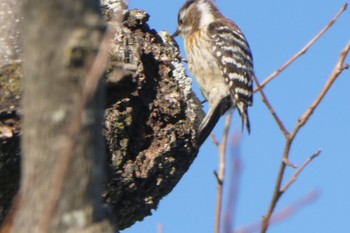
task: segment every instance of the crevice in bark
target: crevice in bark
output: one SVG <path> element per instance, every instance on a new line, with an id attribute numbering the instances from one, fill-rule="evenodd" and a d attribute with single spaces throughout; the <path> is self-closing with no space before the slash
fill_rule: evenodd
<path id="1" fill-rule="evenodd" d="M 122 26 L 113 39 L 110 58 L 105 77 L 106 87 L 106 105 L 104 125 L 104 135 L 109 159 L 108 176 L 103 197 L 106 203 L 112 211 L 117 222 L 117 229 L 123 229 L 151 214 L 151 209 L 156 209 L 159 201 L 173 189 L 190 166 L 197 154 L 198 148 L 195 142 L 197 128 L 204 115 L 199 101 L 191 89 L 191 79 L 186 76 L 185 70 L 181 62 L 177 45 L 170 37 L 168 33 L 163 31 L 158 33 L 150 28 L 146 22 L 149 16 L 143 11 L 137 10 L 127 11 Z M 2 198 L 5 194 L 10 197 L 14 195 L 19 183 L 19 162 L 20 118 L 18 105 L 20 93 L 17 92 L 9 99 L 0 98 L 0 126 L 8 116 L 15 121 L 11 129 L 12 135 L 6 138 L 0 137 L 1 143 L 0 158 L 6 158 L 15 161 L 8 166 L 5 160 L 0 160 L 0 174 L 5 174 L 2 187 L 9 187 L 5 190 L 1 189 L 0 200 L 0 224 L 8 210 L 11 198 Z M 104 8 L 104 15 L 107 20 L 113 15 L 108 8 Z M 7 80 L 14 81 L 19 85 L 20 79 L 9 76 Z M 5 104 L 13 106 L 9 113 Z M 5 173 L 4 164 L 9 172 Z M 10 102 L 13 97 L 15 102 Z M 11 73 L 17 73 L 16 69 Z M 22 66 L 18 65 L 19 71 Z"/>

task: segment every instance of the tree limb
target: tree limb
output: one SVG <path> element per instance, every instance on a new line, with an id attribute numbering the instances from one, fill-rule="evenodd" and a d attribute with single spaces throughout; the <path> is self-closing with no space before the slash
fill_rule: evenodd
<path id="1" fill-rule="evenodd" d="M 347 56 L 350 50 L 350 40 L 343 49 L 340 54 L 337 62 L 325 85 L 316 98 L 303 115 L 299 119 L 296 124 L 291 134 L 290 133 L 286 139 L 285 146 L 280 167 L 276 181 L 275 187 L 273 192 L 273 196 L 270 203 L 269 207 L 266 213 L 263 217 L 262 222 L 261 233 L 266 233 L 270 219 L 273 212 L 280 198 L 283 194 L 282 181 L 286 166 L 286 165 L 290 164 L 289 159 L 289 155 L 292 143 L 300 129 L 307 121 L 310 117 L 313 112 L 322 100 L 334 82 L 339 76 L 349 65 L 344 64 L 346 56 Z M 287 188 L 292 184 L 287 184 Z M 310 162 L 306 162 L 305 166 Z M 304 169 L 302 166 L 300 171 Z"/>

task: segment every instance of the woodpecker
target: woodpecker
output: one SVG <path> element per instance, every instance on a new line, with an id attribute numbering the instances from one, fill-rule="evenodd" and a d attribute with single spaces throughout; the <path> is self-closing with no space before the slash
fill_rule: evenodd
<path id="1" fill-rule="evenodd" d="M 209 110 L 199 127 L 197 139 L 198 145 L 202 144 L 209 135 L 221 116 L 230 109 L 237 109 L 241 119 L 243 131 L 244 125 L 250 134 L 250 125 L 247 108 L 252 105 L 253 99 L 253 79 L 254 75 L 252 54 L 248 43 L 244 35 L 237 25 L 232 21 L 224 16 L 212 2 L 207 0 L 187 0 L 178 12 L 178 27 L 173 36 L 181 35 L 184 39 L 184 45 L 188 60 L 188 67 L 190 72 L 195 78 L 204 97 L 209 102 Z"/>

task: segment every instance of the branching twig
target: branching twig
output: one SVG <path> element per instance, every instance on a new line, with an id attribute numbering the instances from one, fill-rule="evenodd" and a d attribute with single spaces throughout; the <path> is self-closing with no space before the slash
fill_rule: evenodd
<path id="1" fill-rule="evenodd" d="M 261 233 L 265 233 L 268 227 L 272 214 L 277 203 L 283 193 L 284 187 L 281 190 L 282 180 L 288 159 L 291 146 L 294 139 L 297 134 L 302 126 L 306 123 L 315 109 L 319 104 L 334 82 L 344 69 L 345 69 L 349 66 L 344 64 L 345 59 L 350 49 L 350 40 L 341 52 L 338 60 L 334 68 L 325 85 L 316 98 L 303 115 L 299 119 L 294 128 L 291 134 L 286 137 L 286 142 L 281 164 L 278 174 L 274 190 L 273 195 L 269 208 L 267 212 L 264 216 L 262 222 Z M 304 168 L 309 162 L 305 162 L 299 170 L 303 170 Z M 290 183 L 288 182 L 285 187 L 288 188 L 293 182 Z"/>
<path id="2" fill-rule="evenodd" d="M 333 18 L 329 21 L 325 27 L 320 30 L 318 34 L 311 39 L 305 46 L 292 57 L 287 61 L 279 68 L 269 76 L 263 81 L 262 81 L 260 85 L 263 89 L 266 85 L 268 83 L 276 77 L 292 63 L 298 58 L 305 53 L 306 53 L 309 48 L 327 31 L 335 22 L 341 15 L 346 9 L 348 4 L 346 3 L 345 3 Z M 259 88 L 255 88 L 254 92 L 260 91 L 259 90 Z"/>
<path id="3" fill-rule="evenodd" d="M 216 206 L 215 221 L 215 225 L 214 232 L 216 233 L 220 233 L 220 221 L 221 217 L 222 201 L 223 187 L 225 168 L 225 157 L 226 151 L 227 141 L 232 115 L 231 113 L 227 114 L 225 122 L 223 135 L 221 143 L 218 143 L 216 139 L 214 142 L 218 147 L 219 159 L 219 166 L 217 174 L 216 172 L 217 184 L 217 191 Z"/>
<path id="4" fill-rule="evenodd" d="M 322 100 L 334 82 L 344 69 L 347 69 L 349 65 L 348 64 L 344 64 L 345 60 L 346 57 L 349 52 L 350 48 L 350 42 L 349 40 L 347 44 L 341 52 L 338 61 L 324 86 L 321 91 L 317 97 L 311 105 L 306 111 L 299 119 L 297 122 L 295 127 L 291 135 L 293 136 L 296 135 L 299 130 L 307 121 L 310 117 L 313 112 Z"/>
<path id="5" fill-rule="evenodd" d="M 271 202 L 266 214 L 265 214 L 259 227 L 261 226 L 261 233 L 265 233 L 270 223 L 279 221 L 291 215 L 301 205 L 295 205 L 287 211 L 283 211 L 276 215 L 272 215 L 278 201 L 282 195 L 294 182 L 298 176 L 313 159 L 321 153 L 318 151 L 306 160 L 299 169 L 296 170 L 288 182 L 282 188 L 282 181 L 286 167 L 289 166 L 296 168 L 289 160 L 289 155 L 292 143 L 301 127 L 305 124 L 330 88 L 333 83 L 344 69 L 349 68 L 344 63 L 345 58 L 349 51 L 350 41 L 345 48 L 344 48 L 334 69 L 324 87 L 314 101 L 309 107 L 304 114 L 300 117 L 291 133 L 286 128 L 269 101 L 262 89 L 272 80 L 303 54 L 330 28 L 347 8 L 347 2 L 337 13 L 317 35 L 312 38 L 305 46 L 260 84 L 257 79 L 253 77 L 257 87 L 254 90 L 254 92 L 260 91 L 262 100 L 267 107 L 285 138 L 285 145 L 281 163 L 276 182 Z M 219 172 L 215 174 L 218 181 L 215 227 L 215 233 L 220 233 L 220 219 L 222 196 L 223 176 L 225 164 L 225 151 L 227 135 L 228 127 L 226 124 L 223 140 L 220 144 L 212 135 L 212 142 L 218 147 L 219 153 Z M 233 227 L 230 224 L 225 227 L 226 232 Z M 257 226 L 255 226 L 255 230 L 258 230 Z M 315 198 L 315 197 L 307 199 L 310 200 Z M 251 231 L 242 231 L 246 233 Z M 306 201 L 302 201 L 304 204 Z"/>
<path id="6" fill-rule="evenodd" d="M 318 156 L 321 152 L 321 150 L 318 150 L 303 163 L 293 174 L 289 181 L 281 188 L 280 192 L 284 192 L 290 187 L 292 183 L 294 183 L 298 176 L 311 161 Z"/>

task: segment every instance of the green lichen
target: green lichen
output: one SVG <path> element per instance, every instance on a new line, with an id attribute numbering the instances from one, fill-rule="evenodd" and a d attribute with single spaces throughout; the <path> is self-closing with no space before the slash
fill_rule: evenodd
<path id="1" fill-rule="evenodd" d="M 21 91 L 21 84 L 22 70 L 21 63 L 15 62 L 14 63 L 5 65 L 2 67 L 0 67 L 0 108 L 3 112 L 5 110 L 7 111 L 16 108 L 19 104 L 20 97 Z"/>

